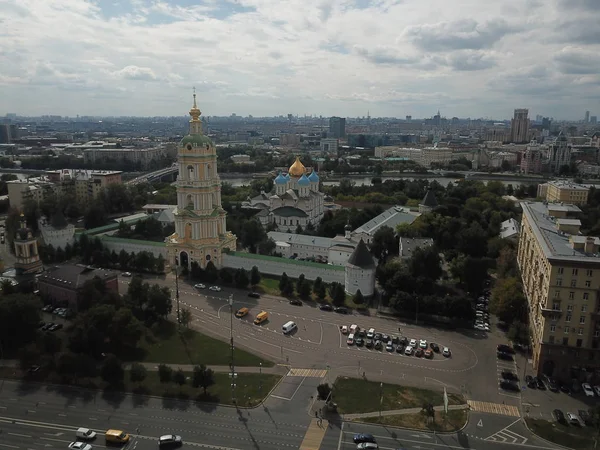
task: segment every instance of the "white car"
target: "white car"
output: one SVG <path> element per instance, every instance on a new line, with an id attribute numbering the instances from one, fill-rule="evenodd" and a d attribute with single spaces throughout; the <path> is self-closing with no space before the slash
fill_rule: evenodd
<path id="1" fill-rule="evenodd" d="M 367 333 L 366 337 L 368 338 L 366 339 L 372 339 L 374 338 L 375 330 L 374 328 L 370 328 Z"/>
<path id="2" fill-rule="evenodd" d="M 590 397 L 594 397 L 594 392 L 591 386 L 587 383 L 583 383 L 582 386 L 582 388 L 586 396 Z"/>
<path id="3" fill-rule="evenodd" d="M 348 329 L 347 325 L 344 325 L 340 327 L 340 332 L 345 335 L 348 334 Z"/>
<path id="4" fill-rule="evenodd" d="M 450 357 L 451 353 L 449 348 L 448 347 L 444 347 L 442 351 L 442 355 L 446 357 Z"/>
<path id="5" fill-rule="evenodd" d="M 183 442 L 181 436 L 175 435 L 164 435 L 159 438 L 159 448 L 167 448 L 177 447 L 181 446 Z"/>
<path id="6" fill-rule="evenodd" d="M 213 286 L 209 287 L 209 290 L 217 292 L 219 292 L 223 289 L 221 287 L 217 286 Z"/>
<path id="7" fill-rule="evenodd" d="M 122 275 L 124 277 L 132 277 L 132 273 L 130 272 L 123 272 Z"/>
<path id="8" fill-rule="evenodd" d="M 76 450 L 91 450 L 92 446 L 91 445 L 81 441 L 77 441 L 75 442 L 71 442 L 68 446 L 69 449 Z"/>
<path id="9" fill-rule="evenodd" d="M 427 340 L 423 339 L 422 338 L 419 342 L 419 347 L 422 349 L 427 349 Z"/>
<path id="10" fill-rule="evenodd" d="M 480 323 L 476 323 L 474 327 L 474 329 L 482 331 L 490 332 L 490 329 L 488 324 Z"/>
<path id="11" fill-rule="evenodd" d="M 96 432 L 90 429 L 86 428 L 78 428 L 76 431 L 76 438 L 86 440 L 90 440 L 95 439 L 96 435 Z"/>
<path id="12" fill-rule="evenodd" d="M 410 345 L 405 348 L 405 355 L 409 355 L 408 356 L 412 355 L 413 351 L 413 346 Z"/>
<path id="13" fill-rule="evenodd" d="M 390 340 L 389 342 L 388 340 L 386 347 L 386 351 L 391 352 L 395 351 L 394 350 L 393 342 Z"/>
<path id="14" fill-rule="evenodd" d="M 206 287 L 207 286 L 201 283 L 198 283 L 193 286 L 197 289 L 205 289 Z"/>
<path id="15" fill-rule="evenodd" d="M 416 348 L 417 344 L 416 339 L 411 339 L 409 342 L 409 346 L 414 348 L 415 346 Z"/>

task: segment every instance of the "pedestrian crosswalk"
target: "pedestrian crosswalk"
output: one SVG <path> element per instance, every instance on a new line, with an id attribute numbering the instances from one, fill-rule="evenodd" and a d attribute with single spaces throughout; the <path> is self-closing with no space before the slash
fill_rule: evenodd
<path id="1" fill-rule="evenodd" d="M 319 369 L 290 369 L 287 376 L 292 377 L 311 377 L 322 378 L 326 376 L 327 370 Z"/>
<path id="2" fill-rule="evenodd" d="M 520 413 L 518 408 L 516 406 L 486 402 L 468 400 L 467 402 L 471 410 L 476 412 L 480 412 L 489 413 L 508 416 L 520 417 Z"/>
<path id="3" fill-rule="evenodd" d="M 523 445 L 527 442 L 528 438 L 526 438 L 510 430 L 504 429 L 485 439 L 487 441 L 506 443 Z"/>
<path id="4" fill-rule="evenodd" d="M 302 444 L 301 442 L 300 450 L 319 450 L 324 437 L 326 432 L 328 428 L 328 420 L 313 418 L 307 430 L 304 438 Z"/>

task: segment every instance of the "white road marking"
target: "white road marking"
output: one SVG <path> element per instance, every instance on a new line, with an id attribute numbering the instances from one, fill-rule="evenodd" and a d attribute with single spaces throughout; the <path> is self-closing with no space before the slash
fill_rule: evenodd
<path id="1" fill-rule="evenodd" d="M 21 437 L 31 438 L 33 436 L 29 435 L 20 434 L 16 433 L 8 432 L 7 434 L 9 435 Z"/>
<path id="2" fill-rule="evenodd" d="M 20 448 L 20 447 L 7 444 L 1 444 L 0 442 L 0 446 L 4 447 L 17 449 Z"/>

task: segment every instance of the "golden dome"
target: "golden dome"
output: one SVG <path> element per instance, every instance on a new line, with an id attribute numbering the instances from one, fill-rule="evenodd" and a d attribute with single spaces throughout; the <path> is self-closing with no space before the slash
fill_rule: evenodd
<path id="1" fill-rule="evenodd" d="M 305 167 L 301 162 L 298 156 L 295 161 L 291 166 L 288 171 L 290 176 L 295 177 L 300 177 L 306 172 L 306 168 Z"/>

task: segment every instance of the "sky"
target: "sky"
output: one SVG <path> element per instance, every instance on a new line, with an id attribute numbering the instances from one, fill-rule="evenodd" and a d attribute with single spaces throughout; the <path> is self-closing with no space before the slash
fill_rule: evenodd
<path id="1" fill-rule="evenodd" d="M 514 108 L 529 108 L 531 118 L 538 114 L 559 119 L 582 120 L 586 110 L 600 117 L 600 0 L 0 0 L 0 116 L 13 112 L 21 115 L 182 116 L 191 108 L 193 86 L 198 94 L 198 105 L 205 116 L 238 114 L 243 116 L 312 115 L 352 117 L 431 117 L 440 109 L 442 116 L 503 119 L 511 117 Z"/>

